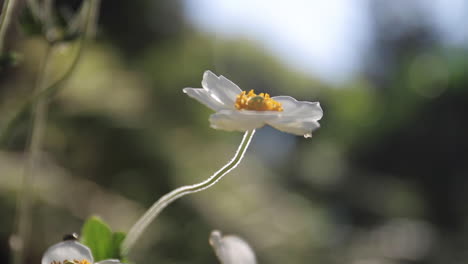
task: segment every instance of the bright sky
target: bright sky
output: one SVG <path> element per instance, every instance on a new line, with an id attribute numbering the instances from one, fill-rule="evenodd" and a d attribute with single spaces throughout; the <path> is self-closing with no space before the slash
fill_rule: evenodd
<path id="1" fill-rule="evenodd" d="M 440 32 L 445 43 L 449 45 L 464 46 L 468 43 L 468 32 L 467 28 L 468 22 L 468 1 L 464 0 L 432 0 L 432 5 L 427 5 L 429 15 L 433 17 L 433 22 L 436 29 Z"/>
<path id="2" fill-rule="evenodd" d="M 280 58 L 287 64 L 297 69 L 321 78 L 326 81 L 337 82 L 345 80 L 357 72 L 364 61 L 363 55 L 371 49 L 373 40 L 369 9 L 369 0 L 290 0 L 286 1 L 276 0 L 185 0 L 186 14 L 193 23 L 202 30 L 225 36 L 241 36 L 258 42 Z M 437 0 L 416 2 L 421 5 L 434 23 L 434 27 L 444 36 L 444 40 L 454 43 L 467 40 L 466 25 L 468 1 L 464 0 Z M 396 7 L 409 8 L 405 4 L 405 0 L 397 1 Z M 407 12 L 408 18 L 412 16 L 411 12 Z"/>

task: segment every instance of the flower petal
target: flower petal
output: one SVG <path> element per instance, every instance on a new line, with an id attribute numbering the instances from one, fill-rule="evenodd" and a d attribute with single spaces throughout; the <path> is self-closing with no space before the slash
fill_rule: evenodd
<path id="1" fill-rule="evenodd" d="M 213 231 L 210 236 L 210 243 L 214 249 L 217 256 L 222 264 L 256 264 L 256 258 L 254 252 L 247 242 L 240 238 L 236 236 L 230 235 L 226 236 L 222 236 L 221 232 L 217 231 Z"/>
<path id="2" fill-rule="evenodd" d="M 219 111 L 225 107 L 224 104 L 213 98 L 210 93 L 206 90 L 205 89 L 193 88 L 184 88 L 183 91 L 185 93 L 211 109 L 215 111 Z"/>
<path id="3" fill-rule="evenodd" d="M 202 83 L 203 88 L 184 88 L 183 92 L 215 111 L 218 111 L 222 109 L 235 109 L 235 102 L 237 95 L 242 92 L 240 88 L 235 84 L 223 76 L 217 76 L 210 71 L 205 71 L 203 78 Z"/>
<path id="4" fill-rule="evenodd" d="M 115 259 L 107 259 L 109 260 L 105 260 L 95 263 L 96 264 L 122 264 L 119 260 Z"/>
<path id="5" fill-rule="evenodd" d="M 54 262 L 60 262 L 62 263 L 66 260 L 80 260 L 78 261 L 86 260 L 93 264 L 94 259 L 91 252 L 89 248 L 82 244 L 76 241 L 68 240 L 69 241 L 64 241 L 56 244 L 48 248 L 42 257 L 41 264 L 50 264 Z"/>
<path id="6" fill-rule="evenodd" d="M 242 91 L 238 86 L 228 79 L 221 75 L 219 77 L 214 74 L 210 70 L 204 72 L 202 83 L 202 87 L 206 90 L 209 91 L 212 96 L 219 99 L 219 101 L 225 104 L 229 108 L 233 109 L 237 95 L 241 93 Z"/>
<path id="7" fill-rule="evenodd" d="M 280 103 L 283 107 L 283 111 L 263 111 L 237 110 L 235 106 L 235 102 L 238 95 L 242 92 L 238 86 L 223 76 L 217 76 L 210 71 L 205 71 L 202 82 L 203 89 L 197 88 L 185 88 L 184 92 L 217 112 L 210 116 L 210 123 L 213 128 L 231 131 L 245 131 L 260 128 L 267 124 L 279 130 L 297 135 L 303 135 L 308 138 L 312 135 L 312 131 L 320 127 L 318 122 L 323 116 L 323 111 L 319 102 L 298 101 L 292 97 L 288 96 L 280 96 L 272 97 L 272 99 Z"/>
<path id="8" fill-rule="evenodd" d="M 307 138 L 312 137 L 312 132 L 321 126 L 317 121 L 311 120 L 312 121 L 303 120 L 299 119 L 301 118 L 295 119 L 292 118 L 288 119 L 284 118 L 280 119 L 273 120 L 268 122 L 268 126 L 269 125 L 281 131 L 297 135 L 301 135 Z"/>
<path id="9" fill-rule="evenodd" d="M 318 121 L 323 117 L 323 111 L 321 107 L 319 102 L 298 101 L 294 98 L 289 96 L 276 96 L 271 98 L 275 100 L 282 104 L 284 110 L 281 115 L 288 116 L 304 117 L 309 120 L 313 120 Z"/>
<path id="10" fill-rule="evenodd" d="M 272 97 L 283 105 L 284 110 L 278 119 L 269 120 L 267 124 L 281 131 L 297 135 L 302 135 L 305 137 L 311 137 L 313 131 L 320 127 L 319 121 L 324 114 L 319 102 L 312 102 L 300 101 L 288 96 Z"/>
<path id="11" fill-rule="evenodd" d="M 262 127 L 267 124 L 267 121 L 272 120 L 278 118 L 278 112 L 265 111 L 263 112 L 258 111 L 238 110 L 221 110 L 210 116 L 210 123 L 212 128 L 219 129 L 230 131 L 245 131 L 254 129 Z"/>

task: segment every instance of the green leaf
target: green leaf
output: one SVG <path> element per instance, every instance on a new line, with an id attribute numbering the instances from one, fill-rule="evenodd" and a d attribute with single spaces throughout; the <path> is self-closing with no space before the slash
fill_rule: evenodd
<path id="1" fill-rule="evenodd" d="M 81 236 L 81 242 L 90 248 L 93 254 L 95 261 L 99 261 L 115 257 L 114 254 L 114 241 L 112 232 L 109 226 L 98 217 L 90 217 L 85 223 L 82 229 Z"/>
<path id="2" fill-rule="evenodd" d="M 121 254 L 121 245 L 126 235 L 125 233 L 121 232 L 114 232 L 112 238 L 112 258 L 121 259 L 119 260 L 123 261 L 123 257 Z"/>

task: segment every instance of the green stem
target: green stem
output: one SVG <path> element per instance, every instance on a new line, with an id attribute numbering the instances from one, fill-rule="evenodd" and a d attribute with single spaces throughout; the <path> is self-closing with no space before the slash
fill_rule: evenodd
<path id="1" fill-rule="evenodd" d="M 14 121 L 18 118 L 30 108 L 32 108 L 32 126 L 30 139 L 27 151 L 28 157 L 22 180 L 22 189 L 18 195 L 18 200 L 16 222 L 16 232 L 12 237 L 13 244 L 12 248 L 13 254 L 13 264 L 24 264 L 25 256 L 25 252 L 28 248 L 30 239 L 31 231 L 33 199 L 32 200 L 34 181 L 34 177 L 36 166 L 40 157 L 40 152 L 45 130 L 47 111 L 47 103 L 49 98 L 50 92 L 55 92 L 60 86 L 71 74 L 75 68 L 81 55 L 84 43 L 84 37 L 87 36 L 87 31 L 90 27 L 90 23 L 95 23 L 97 16 L 94 12 L 97 12 L 98 8 L 99 0 L 89 0 L 83 3 L 87 5 L 85 31 L 80 40 L 80 44 L 78 53 L 73 61 L 71 66 L 68 70 L 62 77 L 49 87 L 46 86 L 46 75 L 48 71 L 48 63 L 53 52 L 54 44 L 47 45 L 47 49 L 38 76 L 35 87 L 35 94 L 32 99 L 28 100 L 15 117 Z M 11 122 L 7 128 L 11 129 L 11 124 L 15 122 Z M 6 136 L 3 133 L 2 137 Z"/>
<path id="2" fill-rule="evenodd" d="M 93 0 L 82 3 L 89 5 L 87 9 L 86 22 L 84 26 L 84 32 L 78 41 L 78 50 L 69 67 L 63 75 L 46 88 L 28 99 L 23 103 L 19 109 L 10 119 L 5 127 L 0 133 L 0 149 L 6 145 L 7 141 L 10 137 L 13 130 L 20 122 L 25 113 L 29 111 L 33 103 L 44 97 L 49 98 L 56 94 L 73 73 L 77 66 L 82 56 L 86 41 L 86 39 L 94 34 L 97 22 L 100 3 L 100 0 Z"/>
<path id="3" fill-rule="evenodd" d="M 248 147 L 255 132 L 255 130 L 251 130 L 246 132 L 234 156 L 231 161 L 207 179 L 197 184 L 184 186 L 178 188 L 163 196 L 152 205 L 140 218 L 132 227 L 128 233 L 122 244 L 122 251 L 123 255 L 127 255 L 134 244 L 148 226 L 159 214 L 164 208 L 174 201 L 186 195 L 202 191 L 212 186 L 220 180 L 225 175 L 235 168 L 241 161 Z"/>
<path id="4" fill-rule="evenodd" d="M 17 248 L 13 248 L 13 263 L 18 264 L 24 263 L 24 256 L 30 240 L 31 228 L 31 218 L 32 220 L 31 209 L 33 206 L 31 197 L 32 197 L 34 181 L 34 176 L 37 163 L 40 156 L 40 151 L 44 135 L 45 127 L 47 117 L 47 102 L 46 98 L 41 98 L 33 105 L 32 116 L 32 125 L 29 143 L 26 153 L 28 153 L 27 161 L 22 180 L 22 189 L 18 196 L 17 232 L 16 233 L 15 238 L 19 245 Z M 36 83 L 35 91 L 38 93 L 42 91 L 45 87 L 45 81 L 47 72 L 48 62 L 51 56 L 52 51 L 52 47 L 48 44 Z"/>
<path id="5" fill-rule="evenodd" d="M 42 20 L 44 16 L 41 9 L 39 5 L 36 1 L 37 0 L 27 0 L 27 4 L 34 18 L 38 20 Z"/>
<path id="6" fill-rule="evenodd" d="M 41 97 L 48 97 L 53 95 L 58 92 L 60 88 L 68 79 L 77 67 L 79 61 L 82 56 L 85 45 L 88 38 L 94 36 L 96 29 L 95 29 L 97 24 L 99 8 L 100 4 L 100 0 L 90 0 L 83 3 L 89 5 L 87 10 L 86 17 L 83 34 L 80 37 L 78 41 L 78 50 L 69 68 L 63 75 L 47 88 L 45 89 L 35 97 L 34 97 L 29 100 L 33 101 L 37 100 Z"/>
<path id="7" fill-rule="evenodd" d="M 11 18 L 17 2 L 16 0 L 4 0 L 1 17 L 0 20 L 0 53 L 1 55 L 4 51 L 4 47 L 5 37 L 11 22 Z"/>

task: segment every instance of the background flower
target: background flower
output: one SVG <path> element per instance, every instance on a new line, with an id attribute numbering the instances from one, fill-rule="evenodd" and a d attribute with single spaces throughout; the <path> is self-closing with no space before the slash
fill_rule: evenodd
<path id="1" fill-rule="evenodd" d="M 244 240 L 239 237 L 232 235 L 223 236 L 220 231 L 215 230 L 211 233 L 209 241 L 222 264 L 256 264 L 256 258 L 254 252 L 250 246 Z"/>
<path id="2" fill-rule="evenodd" d="M 112 259 L 104 260 L 94 263 L 94 259 L 90 249 L 77 241 L 73 240 L 66 240 L 58 243 L 48 248 L 44 254 L 42 258 L 41 264 L 67 264 L 66 261 L 73 262 L 73 264 L 122 264 L 119 260 Z"/>

